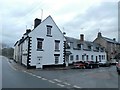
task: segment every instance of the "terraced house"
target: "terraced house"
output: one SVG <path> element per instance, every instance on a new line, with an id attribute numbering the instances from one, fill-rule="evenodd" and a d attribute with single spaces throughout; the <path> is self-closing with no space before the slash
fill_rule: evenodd
<path id="1" fill-rule="evenodd" d="M 97 62 L 102 61 L 106 61 L 106 55 L 105 48 L 98 44 L 90 41 L 85 41 L 84 39 L 84 35 L 82 34 L 80 34 L 80 39 L 78 39 L 70 37 L 66 37 L 66 43 L 67 41 L 66 46 L 66 59 L 70 65 L 71 64 L 74 62 L 83 61 L 92 61 Z"/>
<path id="2" fill-rule="evenodd" d="M 27 29 L 26 31 L 20 40 L 17 41 L 14 46 L 15 46 L 14 53 L 14 60 L 19 63 L 27 67 L 28 68 L 43 68 L 46 66 L 64 66 L 64 65 L 68 66 L 68 65 L 81 60 L 84 61 L 95 61 L 97 62 L 102 60 L 106 60 L 106 53 L 103 47 L 100 46 L 100 45 L 93 42 L 87 41 L 84 40 L 84 35 L 80 35 L 80 39 L 76 39 L 69 37 L 64 36 L 64 35 L 60 30 L 50 15 L 45 20 L 41 21 L 40 19 L 35 19 L 34 24 L 34 28 L 33 30 Z"/>
<path id="3" fill-rule="evenodd" d="M 115 58 L 120 52 L 120 43 L 115 40 L 117 39 L 114 38 L 112 39 L 102 36 L 102 34 L 103 33 L 99 32 L 96 39 L 95 38 L 94 43 L 96 43 L 104 47 L 106 51 L 107 55 L 107 61 L 108 59 L 111 63 L 114 62 L 115 62 Z"/>

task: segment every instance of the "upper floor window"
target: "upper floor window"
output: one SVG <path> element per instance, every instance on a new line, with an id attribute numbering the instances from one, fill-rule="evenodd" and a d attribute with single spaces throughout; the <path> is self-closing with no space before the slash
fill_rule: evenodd
<path id="1" fill-rule="evenodd" d="M 51 36 L 50 37 L 52 36 L 51 33 L 52 26 L 48 25 L 47 26 L 47 36 Z"/>
<path id="2" fill-rule="evenodd" d="M 42 50 L 43 48 L 43 40 L 45 40 L 41 38 L 37 38 L 37 50 Z"/>
<path id="3" fill-rule="evenodd" d="M 91 50 L 91 46 L 88 46 L 88 49 Z"/>
<path id="4" fill-rule="evenodd" d="M 59 48 L 60 40 L 55 40 L 55 51 L 59 51 Z"/>
<path id="5" fill-rule="evenodd" d="M 70 57 L 71 62 L 72 60 L 73 62 L 74 57 L 72 54 Z"/>

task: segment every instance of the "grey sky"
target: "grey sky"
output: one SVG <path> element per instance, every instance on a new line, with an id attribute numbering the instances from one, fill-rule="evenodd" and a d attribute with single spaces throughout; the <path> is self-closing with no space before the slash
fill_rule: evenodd
<path id="1" fill-rule="evenodd" d="M 27 28 L 33 28 L 33 22 L 35 18 L 41 18 L 41 9 L 43 9 L 43 19 L 44 19 L 49 15 L 51 15 L 60 29 L 65 32 L 67 36 L 71 36 L 77 38 L 79 38 L 79 34 L 81 33 L 85 34 L 85 39 L 88 40 L 92 41 L 96 38 L 98 31 L 101 31 L 103 35 L 109 38 L 118 38 L 117 33 L 118 27 L 117 23 L 118 17 L 118 2 L 119 0 L 76 0 L 63 0 L 65 1 L 59 0 L 13 0 L 2 0 L 4 1 L 0 1 L 1 5 L 0 8 L 1 14 L 0 12 L 1 17 L 0 19 L 2 27 L 0 33 L 2 33 L 1 37 L 4 43 L 8 43 L 11 46 L 13 46 L 16 41 L 21 38 L 26 29 L 26 24 L 27 26 Z"/>

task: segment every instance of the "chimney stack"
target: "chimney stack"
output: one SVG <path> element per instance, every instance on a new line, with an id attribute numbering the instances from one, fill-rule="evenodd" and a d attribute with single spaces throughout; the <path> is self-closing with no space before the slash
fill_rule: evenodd
<path id="1" fill-rule="evenodd" d="M 96 37 L 102 37 L 102 36 L 101 32 L 98 32 L 98 36 Z"/>
<path id="2" fill-rule="evenodd" d="M 26 32 L 26 33 L 30 33 L 31 31 L 31 29 L 27 29 Z"/>
<path id="3" fill-rule="evenodd" d="M 36 18 L 34 21 L 34 28 L 35 28 L 41 23 L 41 19 Z"/>
<path id="4" fill-rule="evenodd" d="M 80 34 L 80 41 L 84 41 L 84 34 Z"/>
<path id="5" fill-rule="evenodd" d="M 117 41 L 115 40 L 117 39 L 113 38 L 114 41 Z"/>

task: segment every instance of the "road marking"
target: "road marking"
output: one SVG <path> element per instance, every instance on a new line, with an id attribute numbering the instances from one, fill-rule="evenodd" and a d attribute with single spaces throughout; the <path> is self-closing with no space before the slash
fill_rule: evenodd
<path id="1" fill-rule="evenodd" d="M 77 88 L 82 88 L 80 87 L 75 85 L 72 87 Z"/>
<path id="2" fill-rule="evenodd" d="M 46 78 L 42 78 L 42 80 L 48 80 Z"/>
<path id="3" fill-rule="evenodd" d="M 64 85 L 60 84 L 56 84 L 59 86 L 64 87 Z"/>
<path id="4" fill-rule="evenodd" d="M 51 83 L 56 83 L 51 80 L 47 80 Z"/>
<path id="5" fill-rule="evenodd" d="M 60 83 L 61 82 L 63 82 L 57 79 L 54 79 L 54 81 L 56 81 Z"/>
<path id="6" fill-rule="evenodd" d="M 64 82 L 64 84 L 68 85 L 72 85 L 66 82 Z"/>
<path id="7" fill-rule="evenodd" d="M 37 76 L 35 77 L 40 78 L 41 78 L 43 77 Z"/>

